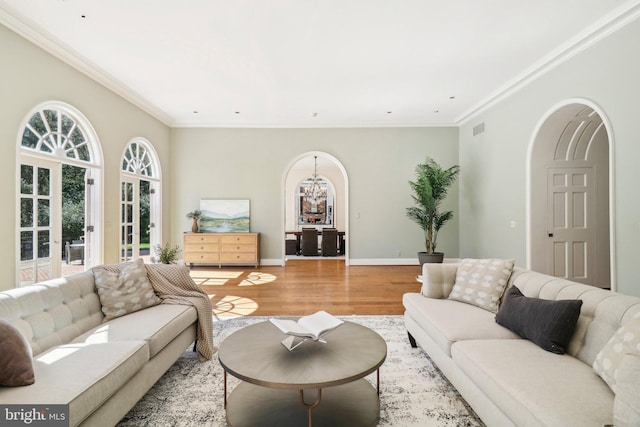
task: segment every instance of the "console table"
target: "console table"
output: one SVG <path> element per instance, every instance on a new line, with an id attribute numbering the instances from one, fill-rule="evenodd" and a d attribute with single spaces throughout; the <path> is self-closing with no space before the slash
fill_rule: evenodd
<path id="1" fill-rule="evenodd" d="M 200 264 L 217 264 L 220 269 L 224 265 L 254 265 L 257 269 L 260 259 L 260 238 L 259 233 L 184 233 L 183 257 L 185 265 Z"/>

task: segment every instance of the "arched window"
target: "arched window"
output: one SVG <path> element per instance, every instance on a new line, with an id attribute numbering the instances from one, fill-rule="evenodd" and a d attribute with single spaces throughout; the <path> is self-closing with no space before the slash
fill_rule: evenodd
<path id="1" fill-rule="evenodd" d="M 124 151 L 122 158 L 121 183 L 121 213 L 120 236 L 120 260 L 124 262 L 142 257 L 148 262 L 154 254 L 154 247 L 161 242 L 160 229 L 161 213 L 160 186 L 161 180 L 160 165 L 157 154 L 150 142 L 142 138 L 136 138 L 130 142 Z"/>
<path id="2" fill-rule="evenodd" d="M 101 209 L 97 209 L 102 193 L 102 154 L 98 138 L 88 120 L 78 111 L 69 105 L 55 101 L 42 104 L 33 109 L 25 118 L 18 137 L 18 163 L 20 167 L 20 174 L 17 186 L 17 264 L 18 282 L 24 284 L 73 274 L 101 261 L 102 220 Z"/>

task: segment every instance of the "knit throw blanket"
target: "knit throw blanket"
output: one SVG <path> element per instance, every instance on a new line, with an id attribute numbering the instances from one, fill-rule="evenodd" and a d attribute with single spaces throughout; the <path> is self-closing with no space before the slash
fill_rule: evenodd
<path id="1" fill-rule="evenodd" d="M 162 301 L 162 303 L 171 304 L 191 305 L 195 307 L 198 316 L 196 349 L 200 361 L 210 360 L 217 351 L 213 339 L 212 305 L 208 295 L 192 280 L 187 267 L 171 264 L 145 264 L 149 280 L 156 293 Z M 94 268 L 102 268 L 109 271 L 120 273 L 127 263 L 103 265 Z"/>

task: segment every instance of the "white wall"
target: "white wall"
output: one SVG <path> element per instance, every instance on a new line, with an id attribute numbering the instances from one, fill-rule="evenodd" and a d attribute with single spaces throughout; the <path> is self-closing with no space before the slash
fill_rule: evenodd
<path id="1" fill-rule="evenodd" d="M 3 178 L 0 182 L 0 199 L 11 207 L 0 211 L 0 290 L 15 288 L 16 230 L 15 207 L 16 193 L 16 152 L 21 122 L 32 108 L 45 101 L 56 100 L 72 105 L 85 115 L 96 131 L 101 143 L 105 161 L 104 168 L 105 193 L 104 198 L 105 237 L 104 248 L 104 263 L 118 262 L 119 187 L 119 171 L 121 167 L 121 157 L 125 146 L 133 137 L 145 137 L 155 146 L 161 160 L 165 183 L 171 180 L 170 145 L 170 132 L 168 127 L 98 83 L 24 39 L 0 24 L 0 56 L 2 63 L 0 70 L 0 158 L 0 168 Z M 170 203 L 169 185 L 165 185 L 163 216 L 166 220 L 162 227 L 165 238 L 170 236 Z"/>
<path id="2" fill-rule="evenodd" d="M 640 295 L 637 263 L 640 258 L 640 195 L 638 190 L 640 149 L 640 138 L 637 103 L 640 98 L 638 41 L 640 37 L 640 22 L 636 21 L 573 57 L 460 127 L 460 160 L 461 168 L 460 185 L 461 237 L 460 256 L 465 257 L 515 257 L 518 265 L 526 265 L 526 177 L 525 173 L 527 150 L 538 123 L 553 106 L 572 98 L 585 98 L 597 104 L 609 119 L 613 129 L 612 141 L 614 152 L 614 187 L 611 196 L 615 202 L 615 263 L 618 292 Z M 472 127 L 484 121 L 486 131 L 474 138 Z M 511 220 L 516 221 L 516 228 L 512 229 L 507 226 Z"/>
<path id="3" fill-rule="evenodd" d="M 302 129 L 224 129 L 178 128 L 172 130 L 174 183 L 173 194 L 173 237 L 179 243 L 182 239 L 182 233 L 190 228 L 186 213 L 196 208 L 201 198 L 248 198 L 251 202 L 251 230 L 262 234 L 262 259 L 280 261 L 283 251 L 284 204 L 282 187 L 289 165 L 303 154 L 312 151 L 325 152 L 338 159 L 345 167 L 349 180 L 350 215 L 348 243 L 350 247 L 350 258 L 356 262 L 417 262 L 416 252 L 423 250 L 423 236 L 418 226 L 405 217 L 405 208 L 411 204 L 408 181 L 412 179 L 415 166 L 429 155 L 447 167 L 458 162 L 458 128 L 388 128 Z M 454 185 L 444 206 L 455 211 L 457 216 L 440 232 L 439 247 L 450 257 L 458 257 L 458 189 Z"/>

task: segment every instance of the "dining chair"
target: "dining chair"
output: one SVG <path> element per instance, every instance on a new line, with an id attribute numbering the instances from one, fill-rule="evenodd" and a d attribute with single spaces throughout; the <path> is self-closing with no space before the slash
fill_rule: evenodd
<path id="1" fill-rule="evenodd" d="M 338 256 L 337 233 L 337 229 L 333 228 L 326 228 L 322 230 L 322 235 L 321 250 L 322 256 Z"/>
<path id="2" fill-rule="evenodd" d="M 302 228 L 302 256 L 318 256 L 318 233 L 317 229 L 313 228 Z"/>

